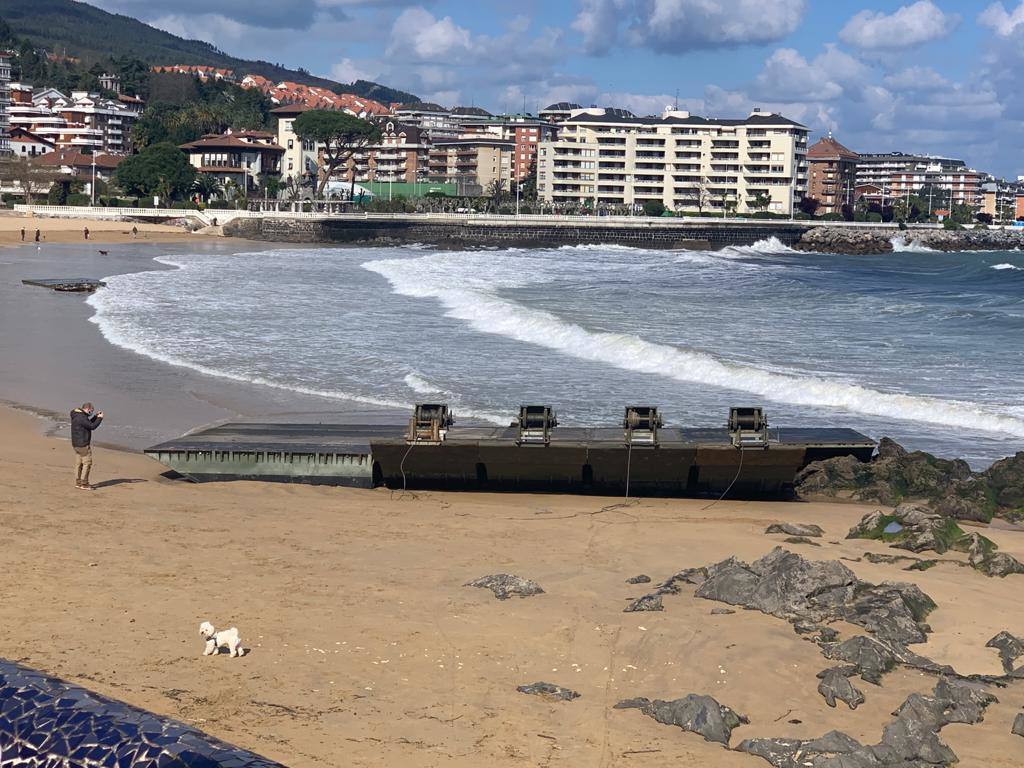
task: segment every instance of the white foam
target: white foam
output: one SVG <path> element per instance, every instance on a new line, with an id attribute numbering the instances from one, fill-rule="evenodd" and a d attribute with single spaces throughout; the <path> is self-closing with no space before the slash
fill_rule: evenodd
<path id="1" fill-rule="evenodd" d="M 895 236 L 890 240 L 894 252 L 907 252 L 930 253 L 934 253 L 939 251 L 923 245 L 916 239 L 908 240 L 905 237 Z"/>
<path id="2" fill-rule="evenodd" d="M 403 378 L 406 385 L 415 392 L 421 394 L 432 394 L 443 393 L 444 390 L 434 385 L 423 377 L 416 373 L 409 373 Z"/>
<path id="3" fill-rule="evenodd" d="M 1006 270 L 1020 271 L 1024 271 L 1024 267 L 1020 267 L 1009 263 L 999 263 L 1001 264 L 992 265 L 991 269 L 1003 271 Z"/>
<path id="4" fill-rule="evenodd" d="M 827 378 L 776 372 L 721 360 L 702 352 L 647 341 L 631 334 L 588 331 L 549 312 L 531 308 L 498 296 L 495 291 L 507 282 L 508 272 L 487 288 L 481 279 L 488 271 L 474 274 L 460 254 L 434 254 L 420 258 L 379 260 L 363 263 L 363 267 L 384 276 L 398 294 L 440 300 L 448 316 L 469 323 L 474 329 L 560 352 L 581 359 L 599 362 L 627 370 L 751 393 L 779 402 L 846 410 L 879 417 L 915 421 L 1024 437 L 1024 419 L 992 411 L 975 403 L 889 392 Z"/>

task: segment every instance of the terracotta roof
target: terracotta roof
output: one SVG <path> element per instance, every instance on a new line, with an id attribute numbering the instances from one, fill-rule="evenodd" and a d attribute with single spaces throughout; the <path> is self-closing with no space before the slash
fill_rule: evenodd
<path id="1" fill-rule="evenodd" d="M 94 160 L 97 168 L 111 170 L 117 167 L 124 158 L 120 156 L 115 156 L 104 154 L 87 154 L 76 148 L 74 149 L 60 149 L 45 154 L 36 159 L 37 164 L 57 167 L 66 166 L 74 168 L 91 168 Z"/>
<path id="2" fill-rule="evenodd" d="M 311 110 L 313 108 L 300 104 L 287 104 L 270 110 L 270 114 L 283 115 L 300 114 L 300 113 Z"/>
<path id="3" fill-rule="evenodd" d="M 808 159 L 842 159 L 855 160 L 859 158 L 859 155 L 841 144 L 829 135 L 821 139 L 812 146 L 808 148 L 807 155 Z"/>
<path id="4" fill-rule="evenodd" d="M 184 150 L 208 148 L 223 148 L 285 152 L 284 148 L 278 145 L 259 142 L 249 142 L 238 138 L 234 135 L 222 135 L 224 136 L 205 137 L 199 140 L 181 145 L 180 148 Z"/>

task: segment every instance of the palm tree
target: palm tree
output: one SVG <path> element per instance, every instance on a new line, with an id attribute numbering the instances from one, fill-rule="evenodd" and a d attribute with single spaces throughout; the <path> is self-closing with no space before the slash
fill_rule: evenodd
<path id="1" fill-rule="evenodd" d="M 221 194 L 223 188 L 219 180 L 211 174 L 207 173 L 198 173 L 192 187 L 193 191 L 199 194 L 204 202 L 209 203 L 214 196 Z"/>

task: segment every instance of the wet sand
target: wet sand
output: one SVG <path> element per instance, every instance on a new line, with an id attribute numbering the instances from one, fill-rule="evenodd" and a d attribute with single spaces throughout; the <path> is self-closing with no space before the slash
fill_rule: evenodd
<path id="1" fill-rule="evenodd" d="M 816 522 L 826 529 L 822 547 L 790 545 L 809 558 L 855 558 L 884 545 L 843 539 L 848 528 L 871 507 L 833 504 L 766 503 L 647 500 L 619 507 L 617 499 L 563 496 L 420 493 L 413 494 L 251 483 L 194 485 L 161 477 L 162 467 L 137 454 L 97 449 L 93 494 L 72 487 L 72 455 L 67 441 L 42 435 L 42 420 L 5 408 L 0 413 L 0 521 L 6 537 L 0 555 L 0 654 L 188 723 L 293 766 L 475 766 L 480 765 L 767 766 L 758 758 L 731 752 L 631 711 L 612 710 L 617 700 L 637 696 L 673 698 L 693 692 L 710 694 L 752 719 L 733 733 L 733 744 L 752 736 L 812 737 L 835 727 L 872 744 L 908 692 L 931 690 L 935 678 L 904 669 L 888 674 L 881 688 L 858 682 L 868 701 L 855 711 L 828 708 L 816 691 L 816 673 L 830 664 L 782 620 L 750 611 L 712 617 L 716 603 L 694 598 L 690 589 L 666 598 L 664 613 L 622 613 L 627 600 L 645 591 L 624 581 L 641 572 L 659 580 L 684 567 L 703 565 L 733 555 L 751 561 L 779 543 L 762 532 L 773 521 Z M 949 564 L 923 572 L 848 561 L 861 579 L 914 581 L 940 605 L 929 620 L 935 634 L 916 649 L 965 673 L 998 673 L 997 653 L 983 644 L 1000 629 L 1024 635 L 1019 576 L 996 580 Z M 947 726 L 942 735 L 966 765 L 1018 766 L 1024 756 L 1024 742 L 1009 729 L 1024 700 L 1024 685 L 1002 690 L 980 726 Z M 252 653 L 243 659 L 203 658 L 196 626 L 205 619 L 239 628 Z M 538 580 L 547 594 L 498 602 L 487 590 L 463 587 L 466 581 L 500 571 Z M 516 692 L 515 686 L 542 680 L 570 687 L 583 694 L 577 701 L 552 703 Z M 1006 552 L 1024 558 L 1024 533 L 993 530 L 988 533 Z"/>

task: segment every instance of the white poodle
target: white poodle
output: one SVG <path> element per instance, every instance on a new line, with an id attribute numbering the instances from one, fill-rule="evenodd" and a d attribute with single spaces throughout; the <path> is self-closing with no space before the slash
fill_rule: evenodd
<path id="1" fill-rule="evenodd" d="M 242 647 L 238 630 L 234 627 L 226 630 L 217 631 L 209 621 L 205 621 L 200 624 L 199 632 L 206 642 L 203 655 L 213 655 L 219 653 L 219 648 L 226 648 L 231 657 L 239 657 L 244 655 L 245 651 Z"/>

